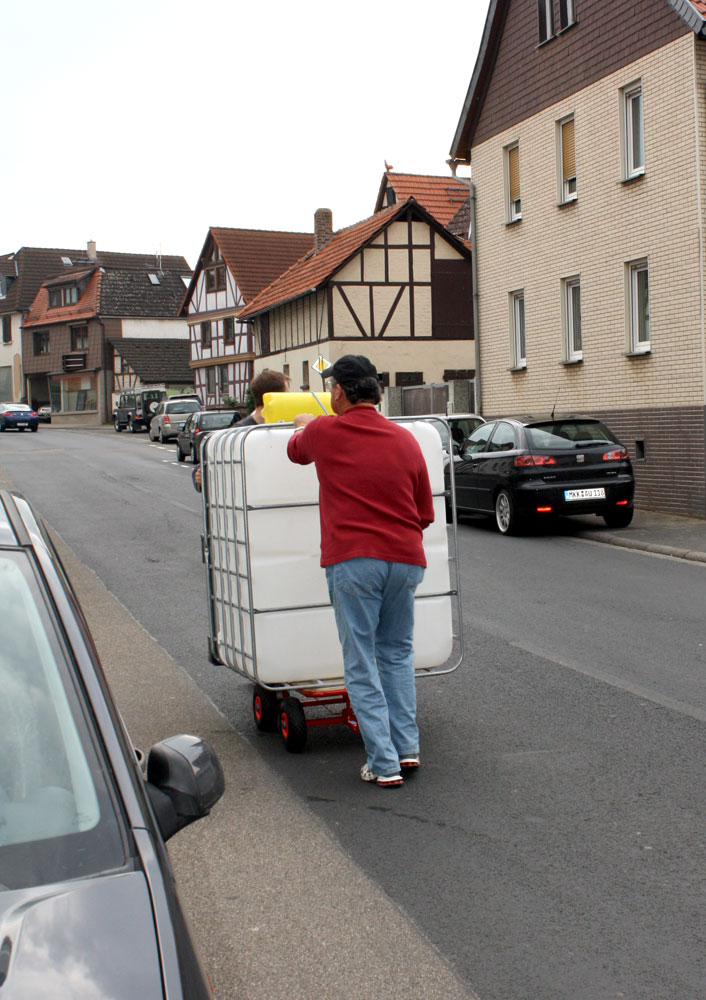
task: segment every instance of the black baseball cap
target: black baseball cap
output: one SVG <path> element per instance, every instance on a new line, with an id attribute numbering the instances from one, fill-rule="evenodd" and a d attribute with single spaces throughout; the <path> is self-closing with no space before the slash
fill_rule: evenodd
<path id="1" fill-rule="evenodd" d="M 378 374 L 376 368 L 368 358 L 362 355 L 351 355 L 344 355 L 321 373 L 323 378 L 332 378 L 335 382 L 344 386 L 349 386 L 357 384 L 363 379 L 372 377 L 378 380 Z"/>

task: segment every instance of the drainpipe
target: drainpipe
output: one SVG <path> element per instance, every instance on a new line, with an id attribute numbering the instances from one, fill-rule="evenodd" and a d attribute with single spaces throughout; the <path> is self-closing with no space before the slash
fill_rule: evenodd
<path id="1" fill-rule="evenodd" d="M 475 384 L 475 395 L 474 406 L 475 412 L 482 414 L 481 370 L 480 353 L 480 329 L 479 324 L 477 250 L 476 215 L 476 189 L 472 180 L 468 179 L 470 207 L 470 235 L 472 242 L 472 257 L 473 315 L 476 369 Z"/>

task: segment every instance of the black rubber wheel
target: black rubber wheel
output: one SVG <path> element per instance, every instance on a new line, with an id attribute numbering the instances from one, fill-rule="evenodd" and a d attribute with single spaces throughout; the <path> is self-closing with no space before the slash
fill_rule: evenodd
<path id="1" fill-rule="evenodd" d="M 0 425 L 0 432 L 4 432 L 6 429 L 6 427 L 4 423 L 3 423 L 1 424 Z"/>
<path id="2" fill-rule="evenodd" d="M 306 744 L 307 730 L 305 715 L 300 702 L 294 696 L 283 699 L 279 709 L 279 728 L 286 749 L 291 753 L 298 753 L 303 751 Z"/>
<path id="3" fill-rule="evenodd" d="M 607 527 L 612 528 L 622 528 L 626 527 L 633 521 L 634 511 L 632 507 L 624 509 L 618 508 L 602 515 Z"/>
<path id="4" fill-rule="evenodd" d="M 116 432 L 122 432 L 123 430 L 123 426 L 121 425 L 116 417 L 114 420 L 114 428 Z"/>
<path id="5" fill-rule="evenodd" d="M 194 465 L 200 464 L 198 462 L 198 458 L 196 449 L 192 444 L 191 449 L 191 460 Z"/>
<path id="6" fill-rule="evenodd" d="M 258 685 L 253 690 L 253 714 L 256 727 L 260 732 L 276 732 L 279 724 L 279 703 L 276 694 Z"/>
<path id="7" fill-rule="evenodd" d="M 35 425 L 31 427 L 31 431 L 33 432 L 37 432 L 38 430 L 38 425 Z"/>
<path id="8" fill-rule="evenodd" d="M 159 436 L 159 440 L 160 444 L 165 444 L 167 443 L 163 433 L 163 428 L 160 427 Z"/>
<path id="9" fill-rule="evenodd" d="M 177 445 L 177 456 L 178 460 L 180 463 L 184 462 L 186 457 L 183 453 L 178 443 Z"/>
<path id="10" fill-rule="evenodd" d="M 24 427 L 20 427 L 17 429 L 21 432 L 24 432 L 25 428 Z"/>
<path id="11" fill-rule="evenodd" d="M 130 431 L 134 434 L 138 433 L 139 427 L 132 418 L 130 418 L 128 423 L 128 427 Z"/>
<path id="12" fill-rule="evenodd" d="M 498 494 L 495 503 L 495 515 L 496 525 L 500 533 L 509 535 L 517 533 L 519 526 L 519 519 L 516 513 L 513 498 L 507 490 L 501 489 Z"/>

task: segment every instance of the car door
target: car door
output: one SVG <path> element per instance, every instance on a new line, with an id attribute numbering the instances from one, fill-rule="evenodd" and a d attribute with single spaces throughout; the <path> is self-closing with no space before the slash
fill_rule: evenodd
<path id="1" fill-rule="evenodd" d="M 490 438 L 495 427 L 495 423 L 491 421 L 477 427 L 468 438 L 460 456 L 454 463 L 454 472 L 457 508 L 464 510 L 484 510 L 480 507 L 479 472 L 480 464 L 487 452 Z"/>
<path id="2" fill-rule="evenodd" d="M 475 457 L 472 471 L 477 509 L 492 512 L 495 506 L 495 497 L 498 489 L 508 485 L 510 481 L 517 449 L 517 440 L 515 428 L 509 421 L 499 420 L 495 425 L 485 452 Z"/>

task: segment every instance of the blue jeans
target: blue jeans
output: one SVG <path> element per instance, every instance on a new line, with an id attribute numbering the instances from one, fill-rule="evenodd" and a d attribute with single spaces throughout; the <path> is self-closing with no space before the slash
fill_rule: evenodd
<path id="1" fill-rule="evenodd" d="M 416 719 L 416 696 L 413 655 L 414 592 L 424 576 L 424 567 L 370 558 L 355 558 L 326 567 L 327 582 L 343 653 L 345 686 L 358 721 L 367 754 L 368 765 L 374 774 L 381 776 L 400 773 L 399 756 L 419 752 L 419 735 Z"/>

